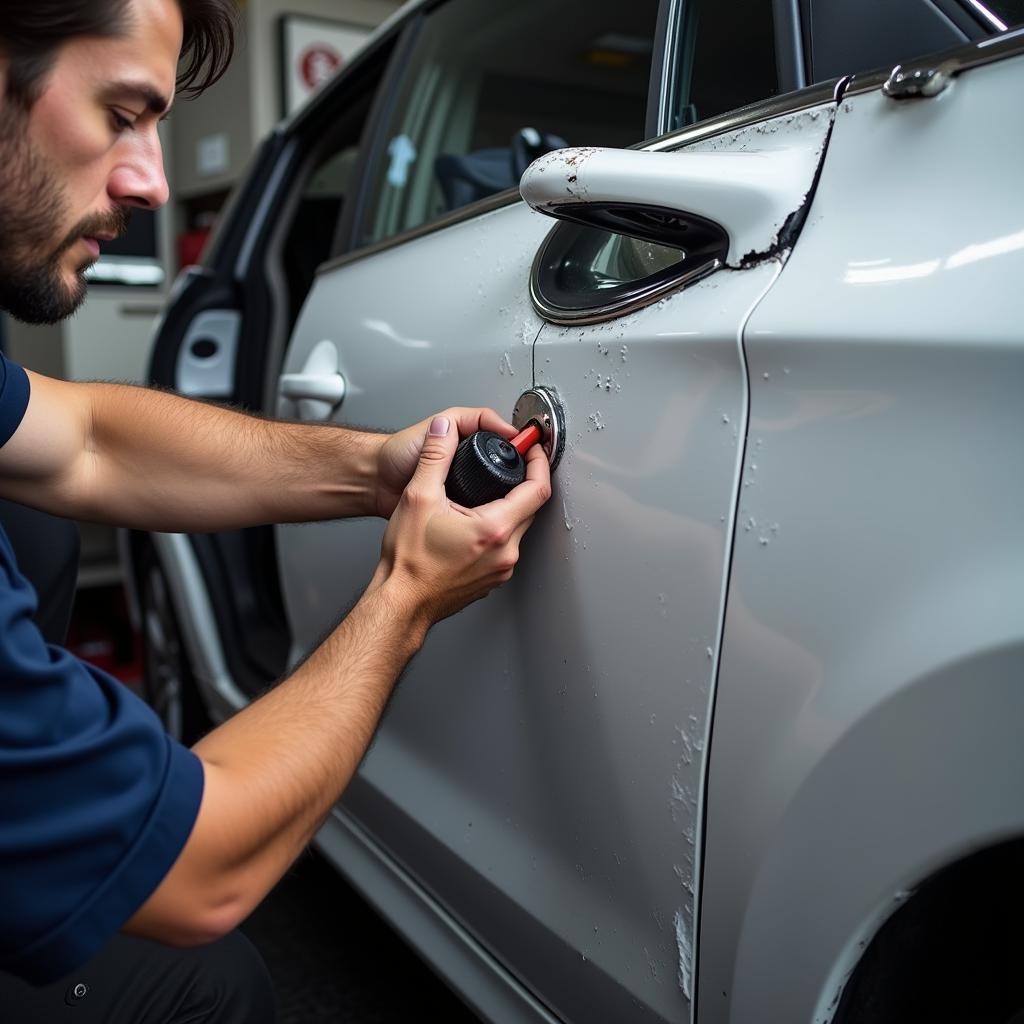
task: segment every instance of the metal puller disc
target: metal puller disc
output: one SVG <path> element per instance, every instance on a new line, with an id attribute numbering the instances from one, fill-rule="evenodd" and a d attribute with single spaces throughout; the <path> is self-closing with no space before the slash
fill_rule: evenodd
<path id="1" fill-rule="evenodd" d="M 565 419 L 562 405 L 554 389 L 543 385 L 539 385 L 522 393 L 515 406 L 511 420 L 517 430 L 523 430 L 531 421 L 535 421 L 540 425 L 542 433 L 541 446 L 548 457 L 551 470 L 556 468 L 563 454 L 565 443 Z"/>

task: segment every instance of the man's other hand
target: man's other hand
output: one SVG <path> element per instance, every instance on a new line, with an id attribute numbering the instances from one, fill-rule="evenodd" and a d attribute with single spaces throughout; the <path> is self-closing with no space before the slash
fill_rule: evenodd
<path id="1" fill-rule="evenodd" d="M 377 456 L 378 475 L 376 509 L 380 516 L 390 518 L 419 463 L 421 447 L 433 417 L 429 417 L 391 436 L 382 446 Z M 480 430 L 494 431 L 507 439 L 515 436 L 515 428 L 506 422 L 493 409 L 456 407 L 450 408 L 439 414 L 448 418 L 457 444 L 459 439 Z"/>
<path id="2" fill-rule="evenodd" d="M 518 560 L 520 540 L 551 493 L 549 463 L 544 451 L 537 444 L 526 453 L 526 480 L 501 499 L 470 509 L 449 501 L 443 485 L 461 435 L 487 428 L 511 437 L 513 430 L 490 410 L 451 409 L 414 428 L 423 430 L 421 445 L 406 440 L 403 465 L 407 464 L 409 449 L 416 447 L 415 467 L 408 485 L 399 496 L 383 539 L 381 559 L 368 591 L 385 586 L 413 615 L 424 629 L 480 598 L 509 579 Z"/>

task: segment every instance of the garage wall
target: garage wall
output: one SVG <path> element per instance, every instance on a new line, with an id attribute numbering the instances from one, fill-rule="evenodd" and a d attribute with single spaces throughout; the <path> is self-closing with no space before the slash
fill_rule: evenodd
<path id="1" fill-rule="evenodd" d="M 196 100 L 176 102 L 171 118 L 160 128 L 172 200 L 157 216 L 157 255 L 167 274 L 163 285 L 132 288 L 94 285 L 77 316 L 54 326 L 28 326 L 8 319 L 4 325 L 8 352 L 13 359 L 39 372 L 62 379 L 144 380 L 153 329 L 177 269 L 175 243 L 180 233 L 194 227 L 194 214 L 209 199 L 215 209 L 243 172 L 257 143 L 280 120 L 281 84 L 279 20 L 286 13 L 304 14 L 373 29 L 401 6 L 396 0 L 241 0 L 236 54 L 223 79 Z M 86 537 L 86 558 L 117 575 L 112 530 L 97 528 L 95 544 Z M 214 141 L 214 152 L 224 156 L 223 165 L 205 173 L 199 163 L 199 148 Z"/>
<path id="2" fill-rule="evenodd" d="M 251 90 L 253 105 L 253 125 L 258 137 L 270 129 L 280 117 L 280 17 L 284 14 L 302 14 L 374 29 L 401 7 L 397 0 L 249 0 L 245 10 L 249 28 Z"/>
<path id="3" fill-rule="evenodd" d="M 250 5 L 241 11 L 235 56 L 222 79 L 198 98 L 192 101 L 178 100 L 169 121 L 170 143 L 167 164 L 173 200 L 186 199 L 196 195 L 228 187 L 236 181 L 245 167 L 257 141 L 264 132 L 258 132 L 252 115 L 250 51 L 251 23 L 254 15 Z M 202 141 L 217 136 L 225 136 L 228 160 L 226 168 L 220 172 L 203 174 L 197 163 L 197 150 Z M 260 74 L 267 74 L 267 69 L 261 69 Z"/>
<path id="4" fill-rule="evenodd" d="M 281 118 L 280 18 L 285 14 L 300 14 L 373 29 L 400 8 L 398 0 L 247 0 L 241 7 L 235 59 L 222 79 L 197 100 L 178 104 L 170 121 L 173 158 L 168 160 L 173 198 L 180 201 L 231 187 L 243 170 L 256 144 Z M 205 172 L 200 165 L 199 150 L 203 143 L 227 150 L 224 168 Z"/>

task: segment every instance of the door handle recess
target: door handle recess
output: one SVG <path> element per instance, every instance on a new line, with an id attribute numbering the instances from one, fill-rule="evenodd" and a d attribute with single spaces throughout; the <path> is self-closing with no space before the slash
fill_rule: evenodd
<path id="1" fill-rule="evenodd" d="M 300 418 L 326 420 L 343 400 L 347 389 L 346 380 L 339 370 L 337 349 L 332 341 L 322 340 L 316 344 L 310 352 L 300 372 L 283 374 L 279 380 L 279 393 L 281 397 L 297 403 Z"/>

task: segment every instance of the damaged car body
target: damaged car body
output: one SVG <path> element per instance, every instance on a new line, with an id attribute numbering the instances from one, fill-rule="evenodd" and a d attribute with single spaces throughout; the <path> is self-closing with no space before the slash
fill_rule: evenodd
<path id="1" fill-rule="evenodd" d="M 990 976 L 991 1009 L 972 1015 L 970 972 L 945 970 L 941 911 L 1012 890 L 1022 863 L 1024 748 L 1018 741 L 1024 660 L 1019 517 L 1024 491 L 1011 442 L 1022 435 L 1024 356 L 1013 284 L 1024 270 L 1024 199 L 1015 179 L 1024 141 L 1012 125 L 1024 75 L 1024 32 L 1008 29 L 1010 15 L 969 0 L 898 0 L 857 6 L 822 0 L 732 3 L 449 0 L 408 5 L 319 97 L 266 141 L 202 265 L 184 275 L 157 335 L 151 372 L 157 384 L 283 416 L 392 429 L 451 404 L 490 404 L 507 417 L 531 388 L 558 395 L 566 438 L 550 504 L 534 524 L 512 583 L 437 628 L 396 692 L 369 754 L 316 844 L 486 1021 L 857 1024 L 866 1005 L 921 1007 L 943 972 L 942 998 L 965 1018 L 1006 1024 L 1024 1005 L 1015 975 Z M 300 659 L 359 593 L 374 566 L 383 525 L 364 520 L 198 536 L 133 534 L 125 538 L 148 637 L 152 699 L 179 732 L 197 709 L 225 718 Z M 1019 935 L 992 923 L 964 957 L 991 965 Z"/>

